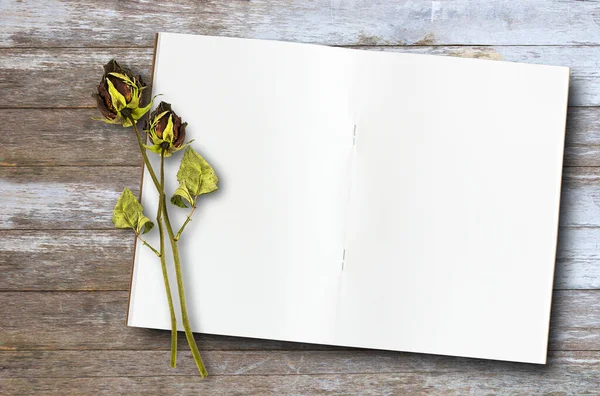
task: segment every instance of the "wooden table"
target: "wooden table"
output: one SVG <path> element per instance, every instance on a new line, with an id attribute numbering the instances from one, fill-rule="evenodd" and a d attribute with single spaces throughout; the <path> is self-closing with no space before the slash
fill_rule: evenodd
<path id="1" fill-rule="evenodd" d="M 411 1 L 374 0 L 236 1 L 163 0 L 159 2 L 68 0 L 21 1 L 2 0 L 0 8 L 0 394 L 48 393 L 53 394 L 125 394 L 136 393 L 224 395 L 229 394 L 475 394 L 600 393 L 600 6 L 598 2 L 565 0 Z M 179 368 L 169 369 L 169 332 L 126 328 L 125 317 L 134 237 L 128 232 L 112 229 L 111 212 L 120 191 L 126 186 L 138 189 L 141 172 L 141 160 L 132 131 L 90 120 L 97 113 L 91 96 L 102 72 L 101 66 L 114 57 L 149 77 L 154 32 L 165 31 L 296 41 L 384 50 L 572 66 L 571 90 L 564 174 L 561 225 L 549 348 L 549 363 L 545 366 L 200 335 L 196 336 L 211 375 L 206 381 L 199 378 L 184 339 L 180 336 Z"/>

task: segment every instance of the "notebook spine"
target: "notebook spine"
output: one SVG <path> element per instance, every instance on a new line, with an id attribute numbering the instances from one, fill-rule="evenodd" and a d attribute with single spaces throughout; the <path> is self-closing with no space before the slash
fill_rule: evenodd
<path id="1" fill-rule="evenodd" d="M 348 180 L 348 194 L 346 206 L 346 222 L 348 219 L 348 212 L 351 198 L 352 184 L 353 175 L 354 159 L 354 152 L 356 143 L 357 133 L 357 126 L 355 122 L 352 131 L 352 144 L 349 157 L 348 164 Z M 344 228 L 344 242 L 342 255 L 341 266 L 341 271 L 344 271 L 346 252 L 346 232 L 348 231 Z M 347 228 L 347 223 L 344 227 Z"/>

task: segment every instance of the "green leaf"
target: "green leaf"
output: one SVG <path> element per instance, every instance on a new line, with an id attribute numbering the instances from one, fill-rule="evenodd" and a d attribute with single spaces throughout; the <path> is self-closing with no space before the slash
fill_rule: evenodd
<path id="1" fill-rule="evenodd" d="M 154 225 L 143 213 L 143 208 L 130 189 L 125 188 L 118 200 L 113 212 L 112 220 L 116 228 L 131 228 L 138 234 L 144 234 L 150 231 Z"/>
<path id="2" fill-rule="evenodd" d="M 184 207 L 185 203 L 183 199 L 191 205 L 195 205 L 196 196 L 212 192 L 218 189 L 217 184 L 219 180 L 213 169 L 204 158 L 194 150 L 191 146 L 187 146 L 184 153 L 177 176 L 180 185 L 171 199 L 172 203 L 177 206 Z"/>
<path id="3" fill-rule="evenodd" d="M 106 80 L 108 87 L 109 94 L 111 98 L 112 104 L 114 108 L 116 111 L 120 111 L 127 106 L 125 97 L 116 89 L 111 81 L 107 78 Z"/>
<path id="4" fill-rule="evenodd" d="M 176 190 L 170 200 L 173 205 L 183 208 L 187 208 L 188 204 L 194 207 L 195 203 L 195 199 L 191 197 L 190 193 L 184 185 L 180 185 Z"/>
<path id="5" fill-rule="evenodd" d="M 150 219 L 146 217 L 142 214 L 139 221 L 137 229 L 138 234 L 145 234 L 149 232 L 154 226 L 154 224 Z"/>
<path id="6" fill-rule="evenodd" d="M 219 180 L 215 172 L 205 159 L 196 152 L 192 148 L 188 146 L 185 150 L 191 154 L 188 155 L 195 155 L 200 162 L 202 171 L 200 188 L 197 195 L 207 194 L 217 190 L 219 185 L 217 185 Z"/>

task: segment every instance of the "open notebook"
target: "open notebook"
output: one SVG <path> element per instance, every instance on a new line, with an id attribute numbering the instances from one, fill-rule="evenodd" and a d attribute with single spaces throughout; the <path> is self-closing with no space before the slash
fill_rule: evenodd
<path id="1" fill-rule="evenodd" d="M 538 363 L 546 362 L 546 355 L 557 236 L 569 69 L 562 67 L 359 50 L 280 42 L 160 33 L 157 39 L 152 90 L 190 124 L 186 130 L 195 148 L 210 162 L 220 177 L 219 191 L 199 199 L 199 206 L 180 243 L 188 307 L 194 332 Z M 129 326 L 167 329 L 171 328 L 160 265 L 151 251 L 137 243 L 128 316 Z M 148 216 L 156 212 L 157 195 L 147 173 L 142 186 L 142 201 Z M 179 153 L 166 166 L 168 197 L 175 190 Z M 183 222 L 188 210 L 169 207 L 175 228 Z M 148 239 L 157 246 L 156 231 Z M 175 294 L 175 273 L 170 273 Z"/>

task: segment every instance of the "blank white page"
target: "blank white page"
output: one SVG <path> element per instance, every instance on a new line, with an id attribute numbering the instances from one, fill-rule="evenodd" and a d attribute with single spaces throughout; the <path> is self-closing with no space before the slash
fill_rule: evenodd
<path id="1" fill-rule="evenodd" d="M 195 149 L 209 161 L 220 178 L 219 191 L 200 198 L 198 208 L 180 241 L 186 295 L 193 331 L 242 336 L 322 342 L 328 329 L 322 324 L 334 316 L 338 274 L 343 252 L 343 218 L 346 209 L 339 204 L 348 200 L 347 169 L 353 126 L 349 92 L 355 79 L 355 52 L 339 49 L 279 42 L 171 34 L 159 34 L 156 52 L 153 93 L 163 95 L 155 99 L 172 103 L 174 111 L 188 123 L 187 135 Z M 159 260 L 145 247 L 137 243 L 128 322 L 132 326 L 169 329 L 170 324 Z M 154 188 L 146 172 L 142 189 L 142 202 L 149 217 L 155 218 L 157 200 Z M 167 194 L 172 194 L 177 185 L 175 177 L 182 152 L 167 161 Z M 182 223 L 188 211 L 168 205 L 175 229 Z M 172 291 L 177 302 L 175 278 L 171 271 Z M 158 156 L 151 153 L 154 169 L 158 169 Z M 148 239 L 158 247 L 155 231 Z"/>
<path id="2" fill-rule="evenodd" d="M 359 57 L 357 95 L 356 135 L 344 272 L 336 329 L 337 341 L 343 345 L 538 363 L 545 363 L 556 247 L 568 84 L 568 68 L 417 55 L 362 52 Z"/>
<path id="3" fill-rule="evenodd" d="M 568 68 L 489 61 L 363 51 L 279 42 L 171 34 L 159 34 L 153 88 L 189 125 L 187 130 L 194 147 L 212 164 L 221 179 L 219 192 L 200 198 L 199 207 L 180 241 L 188 307 L 194 332 L 540 363 L 545 363 L 556 244 L 568 82 Z M 159 261 L 147 248 L 136 245 L 128 325 L 168 329 L 170 324 Z M 157 196 L 146 173 L 141 191 L 147 216 L 154 217 Z M 180 153 L 167 164 L 167 191 L 172 194 L 177 184 L 175 178 Z M 176 229 L 182 223 L 188 211 L 169 207 Z M 158 246 L 156 233 L 147 239 Z M 172 292 L 177 293 L 171 270 Z M 159 157 L 151 155 L 156 169 Z"/>

